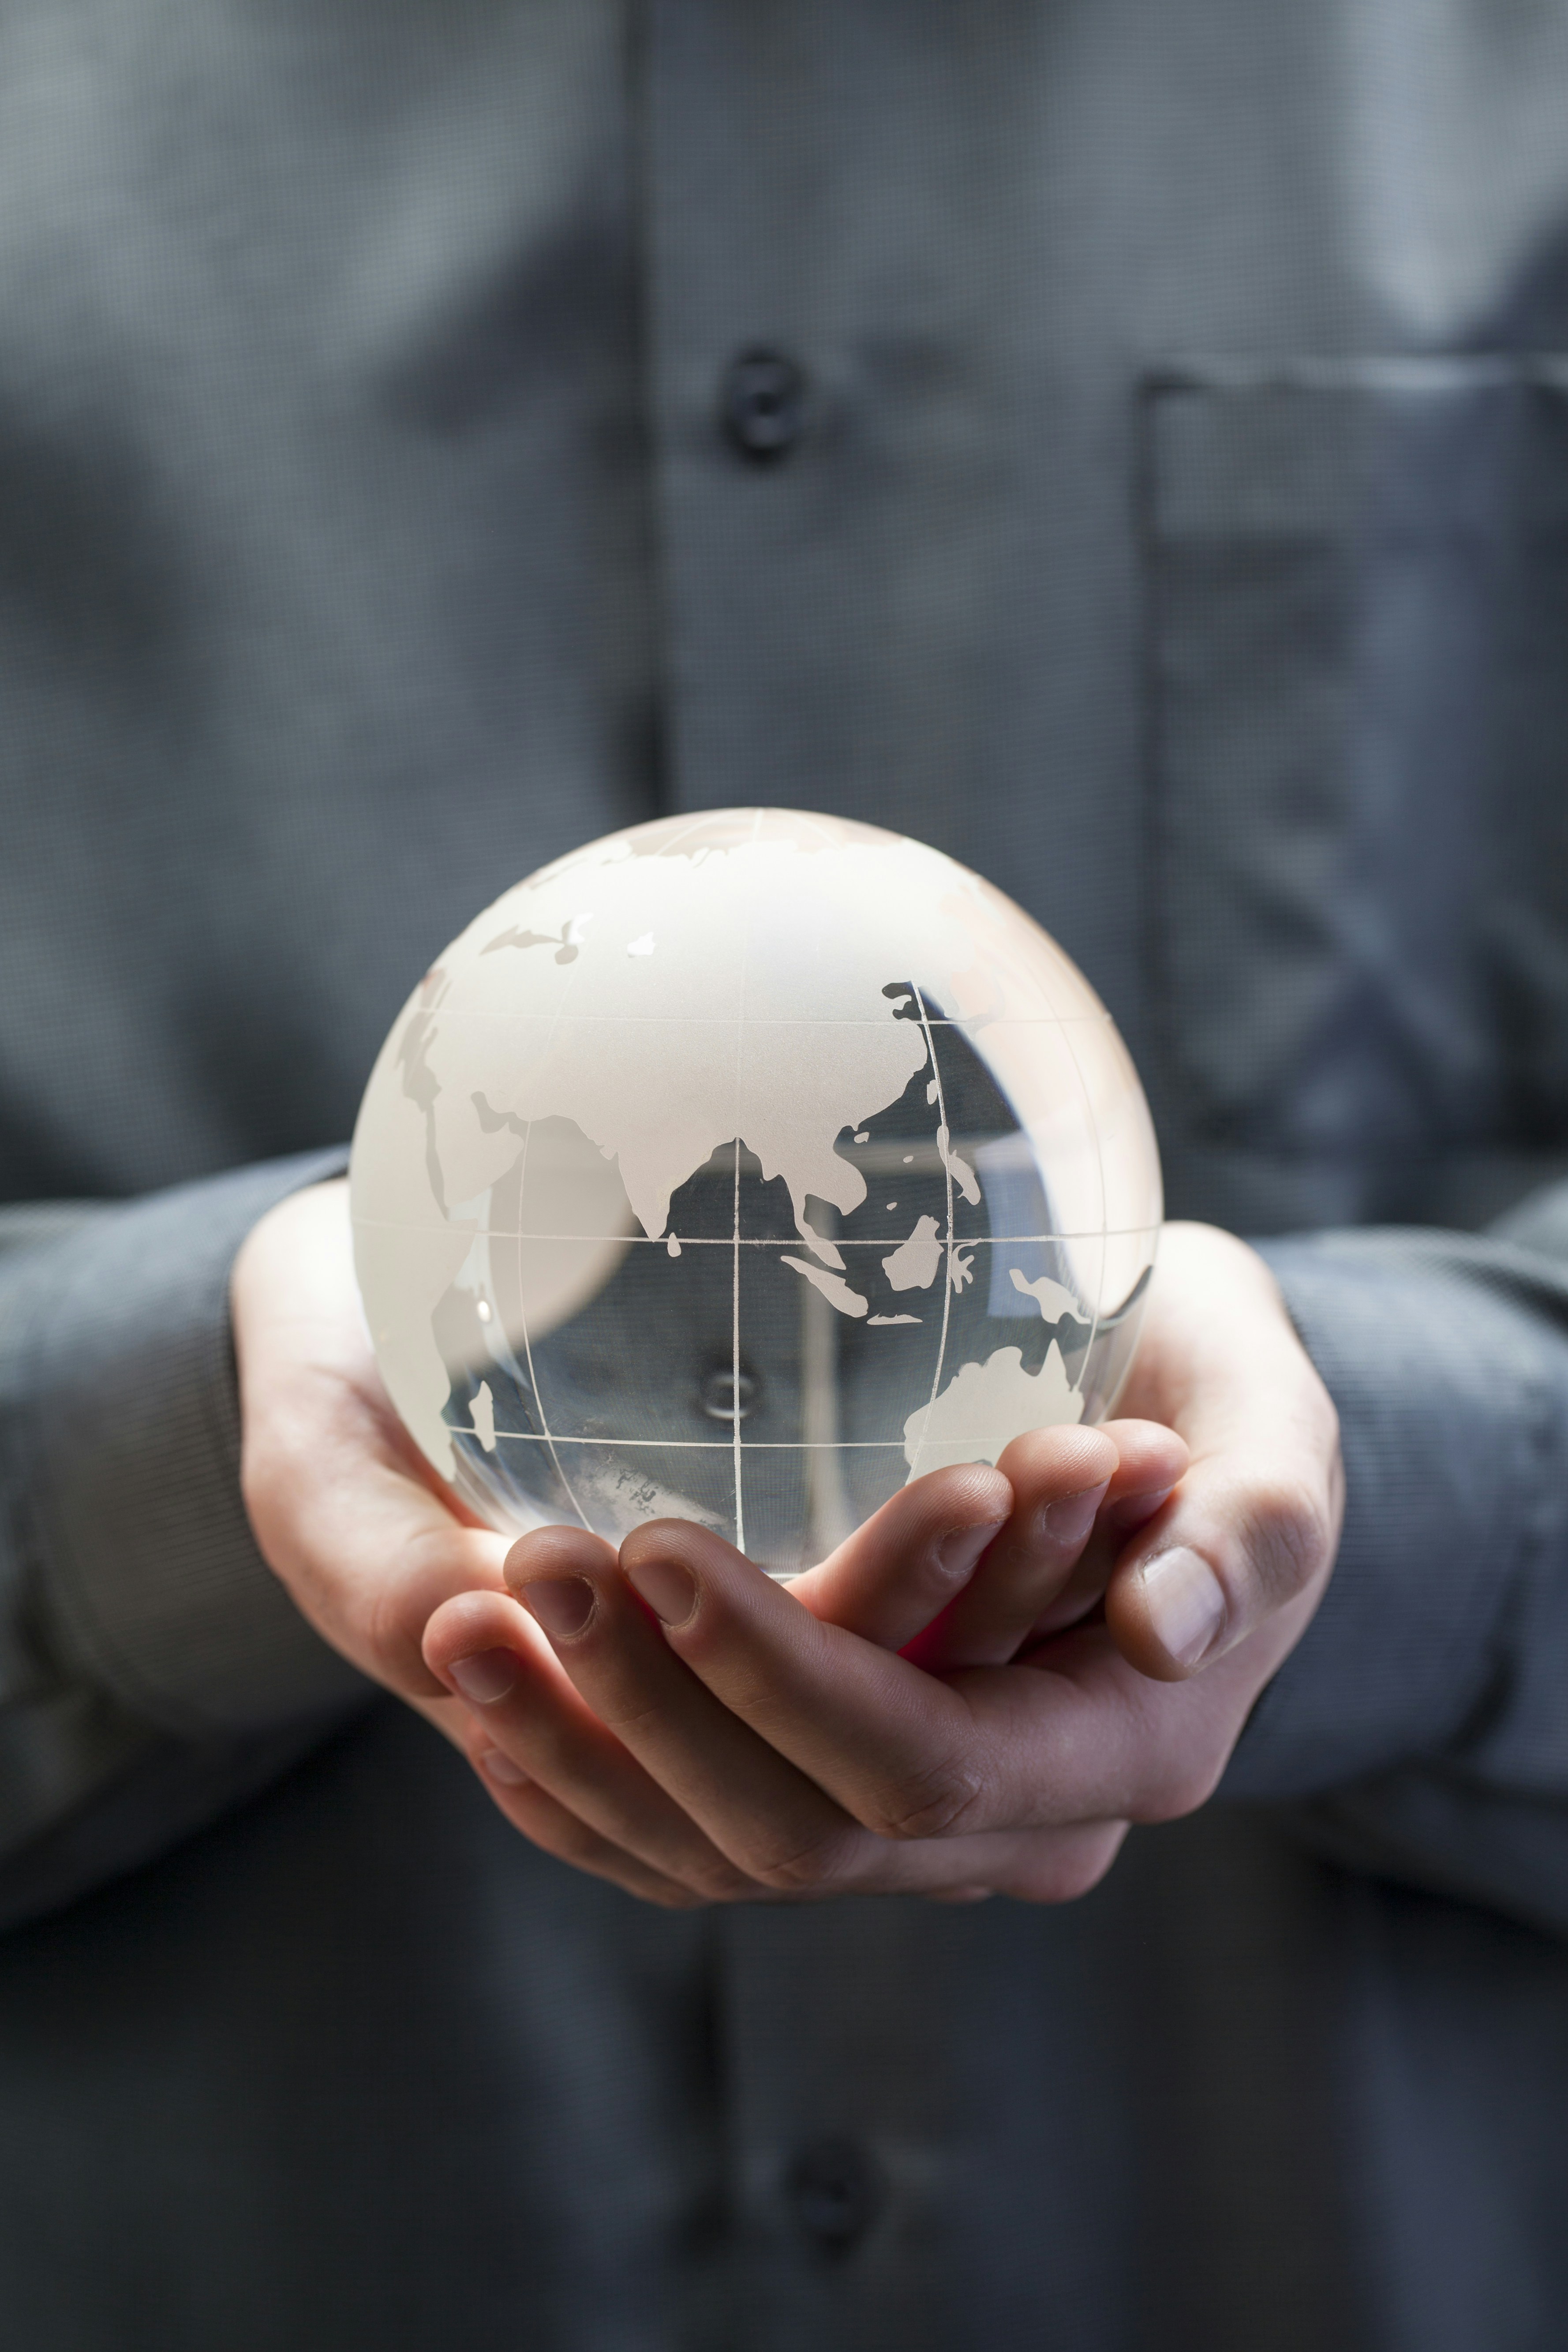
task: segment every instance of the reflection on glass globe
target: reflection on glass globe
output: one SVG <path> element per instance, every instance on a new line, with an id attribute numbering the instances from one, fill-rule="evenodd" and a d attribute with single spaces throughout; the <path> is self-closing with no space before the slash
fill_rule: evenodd
<path id="1" fill-rule="evenodd" d="M 577 1520 L 616 1540 L 649 1517 L 679 1515 L 711 1526 L 778 1574 L 815 1562 L 907 1481 L 942 1465 L 995 1457 L 1024 1430 L 1104 1417 L 1127 1374 L 1163 1213 L 1157 1152 L 1140 1083 L 1107 1013 L 1064 953 L 1004 895 L 935 850 L 856 822 L 784 811 L 740 810 L 665 819 L 590 845 L 518 885 L 474 921 L 423 981 L 394 1026 L 369 1083 L 353 1140 L 352 1193 L 357 1275 L 380 1366 L 395 1405 L 427 1458 L 478 1515 L 504 1532 Z"/>

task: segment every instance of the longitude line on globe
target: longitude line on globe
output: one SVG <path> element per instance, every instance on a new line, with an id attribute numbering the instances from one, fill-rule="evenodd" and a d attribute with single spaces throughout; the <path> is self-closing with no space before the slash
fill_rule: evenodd
<path id="1" fill-rule="evenodd" d="M 940 1386 L 949 1330 L 954 1255 L 954 1216 L 952 1161 L 952 1141 L 947 1120 L 942 1076 L 924 996 L 917 982 L 910 982 L 925 1035 L 936 1094 L 939 1131 L 945 1139 L 943 1156 L 946 1209 L 946 1232 L 944 1236 L 942 1318 L 935 1368 L 926 1414 L 907 1483 L 911 1483 L 918 1477 L 931 1417 Z"/>
<path id="2" fill-rule="evenodd" d="M 703 809 L 693 814 L 690 823 L 682 827 L 661 845 L 659 855 L 669 855 L 694 832 L 698 830 L 711 812 Z"/>
<path id="3" fill-rule="evenodd" d="M 744 1553 L 740 1353 L 740 1170 L 741 1140 L 738 1133 L 734 1144 L 731 1366 L 731 1398 L 736 1549 Z M 740 1057 L 740 1029 L 738 1024 L 737 1063 Z"/>
<path id="4" fill-rule="evenodd" d="M 1079 1377 L 1081 1382 L 1093 1360 L 1093 1350 L 1102 1307 L 1108 1230 L 1104 1154 L 1091 1093 L 1065 1024 L 1061 1022 L 1060 1028 L 1079 1084 L 1094 1139 L 1100 1195 L 1100 1259 L 1097 1273 L 1089 1339 Z"/>
<path id="5" fill-rule="evenodd" d="M 731 1399 L 736 1549 L 745 1553 L 743 1498 L 740 1343 L 740 1233 L 742 1088 L 743 1063 L 743 1038 L 751 930 L 748 923 L 742 940 L 736 1025 L 734 1176 L 732 1225 L 732 1289 Z M 754 844 L 763 829 L 763 811 L 759 807 L 752 814 L 752 839 Z"/>
<path id="6" fill-rule="evenodd" d="M 558 1479 L 581 1523 L 588 1530 L 590 1524 L 563 1470 L 552 1434 L 550 1430 L 543 1400 L 535 1370 L 529 1331 L 522 1266 L 522 1254 L 525 1237 L 521 1234 L 516 1237 L 519 1311 L 530 1385 L 540 1421 L 543 1438 Z M 520 1198 L 526 1177 L 527 1158 L 532 1121 L 528 1121 L 525 1134 L 520 1181 Z"/>
<path id="7" fill-rule="evenodd" d="M 809 829 L 816 833 L 826 847 L 832 848 L 837 845 L 836 839 L 826 824 L 808 812 L 798 812 L 801 820 Z"/>
<path id="8" fill-rule="evenodd" d="M 1100 1248 L 1089 1339 L 1079 1377 L 1082 1382 L 1093 1360 L 1093 1350 L 1102 1310 L 1107 1242 L 1110 1236 L 1105 1192 L 1105 1162 L 1092 1095 L 1072 1042 L 1071 1028 L 1078 1015 L 1066 1016 L 1043 980 L 1040 988 L 1075 1067 L 1094 1140 L 1100 1196 L 1100 1233 L 1055 1236 L 1058 1240 L 1099 1239 Z M 1104 1024 L 1112 1035 L 1115 1030 L 1108 1013 L 1103 1014 Z M 1128 1227 L 1125 1232 L 1141 1230 Z"/>
<path id="9" fill-rule="evenodd" d="M 533 1120 L 526 1121 L 519 1181 L 519 1232 L 516 1244 L 519 1309 L 530 1386 L 555 1475 L 584 1529 L 592 1531 L 591 1524 L 565 1475 L 549 1423 L 543 1398 L 535 1370 L 525 1302 L 526 1291 L 522 1267 L 522 1254 L 525 1237 L 522 1231 L 527 1168 Z M 553 1013 L 545 1048 L 546 1059 L 554 1045 L 566 1000 L 576 984 L 578 971 L 571 971 Z"/>

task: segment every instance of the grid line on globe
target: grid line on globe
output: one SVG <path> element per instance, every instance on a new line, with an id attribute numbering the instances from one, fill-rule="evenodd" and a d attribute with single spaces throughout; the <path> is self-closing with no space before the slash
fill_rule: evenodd
<path id="1" fill-rule="evenodd" d="M 682 1516 L 712 1526 L 778 1575 L 819 1559 L 905 1482 L 945 1463 L 996 1457 L 1026 1428 L 1104 1417 L 1130 1367 L 1162 1215 L 1157 1153 L 1141 1087 L 1108 1013 L 1062 950 L 1002 893 L 933 848 L 844 819 L 750 808 L 661 820 L 575 851 L 509 891 L 472 923 L 415 989 L 376 1062 L 356 1129 L 351 1174 L 356 1270 L 380 1368 L 401 1416 L 428 1459 L 473 1511 L 507 1533 L 574 1519 L 616 1540 L 648 1517 Z"/>

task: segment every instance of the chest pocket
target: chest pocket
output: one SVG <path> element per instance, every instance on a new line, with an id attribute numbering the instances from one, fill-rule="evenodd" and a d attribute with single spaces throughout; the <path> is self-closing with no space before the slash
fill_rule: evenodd
<path id="1" fill-rule="evenodd" d="M 1182 369 L 1150 382 L 1144 393 L 1152 569 L 1154 822 L 1173 1109 L 1194 1144 L 1411 1172 L 1430 1154 L 1560 1154 L 1568 1139 L 1568 358 L 1310 362 L 1281 370 Z M 1371 1187 L 1383 1213 L 1419 1213 L 1415 1179 Z"/>

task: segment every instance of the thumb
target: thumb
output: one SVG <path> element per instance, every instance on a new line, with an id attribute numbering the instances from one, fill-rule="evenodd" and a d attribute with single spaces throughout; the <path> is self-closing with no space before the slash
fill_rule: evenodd
<path id="1" fill-rule="evenodd" d="M 1232 1650 L 1278 1612 L 1303 1601 L 1314 1606 L 1332 1563 L 1343 1511 L 1338 1420 L 1331 1400 L 1296 1333 L 1270 1272 L 1246 1244 L 1209 1227 L 1169 1227 L 1132 1385 L 1148 1390 L 1147 1410 L 1173 1426 L 1192 1448 L 1192 1465 L 1164 1507 L 1123 1547 L 1106 1591 L 1105 1615 L 1112 1638 L 1130 1664 L 1157 1681 L 1181 1681 Z"/>
<path id="2" fill-rule="evenodd" d="M 1282 1444 L 1268 1455 L 1253 1447 L 1197 1462 L 1168 1505 L 1123 1552 L 1106 1591 L 1107 1625 L 1121 1654 L 1140 1672 L 1161 1682 L 1184 1680 L 1226 1654 L 1287 1605 L 1321 1592 L 1332 1563 L 1343 1507 L 1336 1444 L 1329 1454 Z"/>

